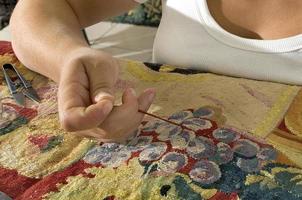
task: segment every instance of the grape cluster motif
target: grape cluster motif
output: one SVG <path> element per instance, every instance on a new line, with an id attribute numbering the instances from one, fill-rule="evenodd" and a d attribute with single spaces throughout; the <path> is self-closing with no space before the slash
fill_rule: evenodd
<path id="1" fill-rule="evenodd" d="M 212 118 L 214 111 L 206 106 L 195 110 L 187 110 L 178 112 L 171 115 L 168 119 L 173 122 L 180 124 L 190 129 L 190 130 L 184 128 L 161 120 L 155 119 L 142 124 L 134 138 L 129 139 L 127 144 L 106 143 L 100 146 L 93 147 L 84 157 L 85 162 L 93 164 L 99 164 L 105 167 L 119 167 L 121 164 L 126 163 L 131 159 L 137 157 L 139 161 L 142 165 L 156 165 L 156 170 L 165 173 L 181 173 L 189 175 L 192 180 L 201 184 L 210 184 L 214 183 L 220 179 L 223 173 L 220 166 L 234 161 L 242 171 L 250 173 L 260 171 L 265 164 L 274 160 L 277 158 L 277 151 L 271 146 L 257 141 L 233 129 L 221 127 L 218 127 Z"/>

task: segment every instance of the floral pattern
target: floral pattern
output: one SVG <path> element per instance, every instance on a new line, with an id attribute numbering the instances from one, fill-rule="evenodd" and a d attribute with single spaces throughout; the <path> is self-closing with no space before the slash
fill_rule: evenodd
<path id="1" fill-rule="evenodd" d="M 4 109 L 0 123 L 0 199 L 4 194 L 10 198 L 18 200 L 53 199 L 150 199 L 233 200 L 237 199 L 246 200 L 272 200 L 279 199 L 298 200 L 302 199 L 302 170 L 290 160 L 299 161 L 299 145 L 288 139 L 296 136 L 290 134 L 292 130 L 299 131 L 296 127 L 292 125 L 300 112 L 298 105 L 290 109 L 296 112 L 293 118 L 283 120 L 277 129 L 279 135 L 267 138 L 271 141 L 276 142 L 275 138 L 283 135 L 295 149 L 287 152 L 286 156 L 271 145 L 249 134 L 247 126 L 260 128 L 253 125 L 258 122 L 251 118 L 251 123 L 241 119 L 250 116 L 248 112 L 229 101 L 236 99 L 218 89 L 222 85 L 216 85 L 223 77 L 217 77 L 213 75 L 206 75 L 207 79 L 203 83 L 207 82 L 202 89 L 204 96 L 195 101 L 183 110 L 177 110 L 178 104 L 172 104 L 172 108 L 159 115 L 179 125 L 172 124 L 164 121 L 146 117 L 136 132 L 134 137 L 129 139 L 125 144 L 106 143 L 98 144 L 91 140 L 85 139 L 66 132 L 60 128 L 58 121 L 56 92 L 57 88 L 56 84 L 26 69 L 12 55 L 1 56 L 0 62 L 17 62 L 16 65 L 33 85 L 42 99 L 41 104 L 27 104 L 26 108 L 19 107 L 11 98 L 1 101 Z M 125 79 L 116 87 L 122 89 L 126 85 L 137 85 L 137 81 L 127 79 L 136 73 L 128 68 L 123 73 Z M 254 90 L 264 84 L 245 80 L 245 83 Z M 214 82 L 218 91 L 215 95 L 206 92 L 206 87 L 213 88 L 210 84 Z M 5 43 L 0 50 L 0 54 L 12 52 L 10 45 Z M 228 92 L 236 90 L 237 80 L 229 78 L 232 83 L 227 88 Z M 275 102 L 274 96 L 266 96 L 276 108 L 268 111 L 279 111 L 280 107 Z M 2 84 L 0 88 L 2 97 L 10 96 L 6 86 Z M 265 87 L 265 90 L 282 91 L 291 92 L 283 87 Z M 228 101 L 219 97 L 220 93 L 229 97 Z M 273 122 L 265 120 L 263 131 L 267 128 L 266 124 Z M 176 84 L 178 78 L 173 78 L 170 84 Z M 234 123 L 237 118 L 244 125 Z M 283 146 L 276 143 L 272 143 L 279 148 Z M 228 112 L 235 107 L 237 112 Z M 164 77 L 172 77 L 165 72 Z M 138 66 L 130 65 L 132 70 Z M 243 91 L 239 91 L 241 96 L 245 95 Z M 156 75 L 153 81 L 159 80 Z M 259 117 L 260 121 L 267 118 Z M 246 95 L 243 99 L 249 99 Z M 127 84 L 122 83 L 127 80 Z"/>
<path id="2" fill-rule="evenodd" d="M 105 143 L 104 145 L 98 146 L 95 147 L 90 150 L 83 159 L 87 162 L 93 164 L 99 163 L 105 167 L 116 167 L 120 166 L 123 162 L 127 161 L 131 156 L 131 152 L 126 150 L 125 146 L 119 144 L 111 143 Z"/>
<path id="3" fill-rule="evenodd" d="M 62 143 L 63 137 L 64 136 L 48 136 L 48 134 L 42 134 L 44 135 L 29 136 L 29 138 L 28 138 L 30 142 L 38 147 L 42 153 L 45 152 L 49 151 Z"/>
<path id="4" fill-rule="evenodd" d="M 115 22 L 129 23 L 138 25 L 157 26 L 159 25 L 162 13 L 161 8 L 161 0 L 150 0 L 145 3 L 140 5 L 135 9 L 130 11 L 129 12 L 117 17 L 111 19 Z"/>
<path id="5" fill-rule="evenodd" d="M 215 163 L 211 161 L 206 160 L 202 160 L 202 161 L 197 162 L 193 167 L 189 174 L 192 179 L 193 180 L 200 183 L 205 184 L 210 184 L 215 182 L 220 179 L 221 175 L 221 172 L 219 166 Z"/>
<path id="6" fill-rule="evenodd" d="M 116 144 L 105 144 L 92 148 L 83 159 L 90 164 L 98 163 L 105 167 L 119 167 L 137 156 L 142 166 L 156 166 L 155 171 L 170 174 L 178 172 L 184 174 L 188 173 L 190 178 L 195 182 L 204 185 L 209 185 L 218 182 L 222 176 L 222 166 L 229 164 L 233 165 L 244 173 L 252 173 L 259 172 L 268 162 L 276 160 L 277 151 L 271 146 L 267 144 L 263 144 L 246 137 L 238 131 L 222 127 L 215 128 L 217 125 L 208 118 L 214 114 L 214 111 L 207 108 L 201 108 L 194 110 L 185 110 L 172 114 L 168 119 L 181 125 L 179 126 L 155 119 L 148 122 L 140 127 L 136 137 L 132 138 L 126 145 Z M 195 131 L 190 131 L 185 128 L 188 128 Z M 154 169 L 148 172 L 154 173 Z"/>
<path id="7" fill-rule="evenodd" d="M 17 3 L 17 0 L 0 0 L 0 30 L 7 26 L 9 23 L 10 17 L 12 12 L 14 8 Z"/>
<path id="8" fill-rule="evenodd" d="M 166 172 L 169 173 L 174 173 L 178 171 L 184 167 L 185 166 L 186 166 L 188 158 L 187 157 L 185 154 L 174 152 L 169 152 L 162 158 L 159 164 L 161 170 Z"/>

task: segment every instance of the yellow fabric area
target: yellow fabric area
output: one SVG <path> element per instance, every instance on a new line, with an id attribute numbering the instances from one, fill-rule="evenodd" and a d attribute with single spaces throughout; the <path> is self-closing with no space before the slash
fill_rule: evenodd
<path id="1" fill-rule="evenodd" d="M 148 69 L 141 63 L 129 61 L 125 66 L 125 62 L 121 62 L 122 70 L 122 77 L 133 82 L 139 91 L 148 87 L 154 87 L 157 91 L 157 97 L 151 109 L 151 111 L 158 115 L 167 116 L 174 112 L 176 107 L 179 110 L 191 108 L 196 108 L 202 106 L 209 106 L 216 107 L 222 110 L 223 114 L 226 118 L 226 126 L 234 127 L 252 133 L 259 137 L 266 137 L 276 126 L 280 121 L 284 115 L 292 101 L 300 89 L 300 87 L 267 82 L 228 77 L 208 73 L 189 75 L 174 74 L 156 72 Z"/>
<path id="2" fill-rule="evenodd" d="M 291 139 L 284 137 L 277 132 L 275 131 L 267 137 L 267 141 L 271 144 L 277 149 L 290 159 L 291 161 L 297 165 L 297 166 L 302 167 L 302 156 L 301 158 L 302 153 L 302 149 L 301 140 L 300 142 L 295 140 L 294 138 L 292 139 Z"/>
<path id="3" fill-rule="evenodd" d="M 278 187 L 278 183 L 275 179 L 275 175 L 278 173 L 283 172 L 287 172 L 295 174 L 295 173 L 299 174 L 302 173 L 302 170 L 295 168 L 286 168 L 276 167 L 272 169 L 271 173 L 267 171 L 261 171 L 261 175 L 249 175 L 247 176 L 245 184 L 248 185 L 250 185 L 254 183 L 260 183 L 262 187 L 266 186 L 270 189 L 274 189 L 274 188 Z M 300 175 L 298 175 L 291 179 L 290 181 L 300 181 L 302 184 L 302 176 Z"/>
<path id="4" fill-rule="evenodd" d="M 27 125 L 15 130 L 4 136 L 0 137 L 0 165 L 10 169 L 17 169 L 19 173 L 28 177 L 37 178 L 42 177 L 56 171 L 64 169 L 72 163 L 82 158 L 93 143 L 89 140 L 74 136 L 73 134 L 62 131 L 58 126 L 58 119 L 56 115 L 52 115 L 45 118 L 33 121 Z M 64 135 L 63 142 L 55 148 L 49 151 L 41 153 L 37 146 L 32 144 L 28 141 L 28 137 L 41 134 L 42 133 L 50 136 L 59 135 Z"/>
<path id="5" fill-rule="evenodd" d="M 292 103 L 289 109 L 284 118 L 286 126 L 291 132 L 292 134 L 276 129 L 267 137 L 267 140 L 272 144 L 280 151 L 284 154 L 292 161 L 297 165 L 302 168 L 302 156 L 301 158 L 302 152 L 302 91 L 300 91 Z"/>
<path id="6" fill-rule="evenodd" d="M 266 137 L 282 118 L 299 89 L 299 87 L 244 79 L 221 76 L 207 73 L 191 75 L 172 74 L 161 72 L 156 72 L 149 69 L 141 63 L 132 61 L 120 61 L 121 69 L 121 80 L 128 84 L 122 84 L 117 90 L 120 96 L 122 90 L 129 85 L 133 86 L 138 92 L 150 87 L 156 88 L 157 92 L 157 97 L 149 112 L 165 117 L 170 115 L 176 111 L 191 108 L 197 108 L 203 106 L 208 106 L 217 110 L 223 115 L 214 121 L 223 121 L 224 126 L 231 127 L 252 133 L 260 137 Z M 56 114 L 42 116 L 41 114 L 29 124 L 20 128 L 0 139 L 5 142 L 0 145 L 1 151 L 1 156 L 0 163 L 4 166 L 13 169 L 17 169 L 23 174 L 32 177 L 37 177 L 45 175 L 62 168 L 80 158 L 87 150 L 91 144 L 88 140 L 83 140 L 72 135 L 66 133 L 59 128 L 59 122 Z M 65 135 L 64 143 L 52 151 L 39 155 L 36 148 L 26 140 L 27 136 L 38 133 L 39 132 L 44 132 L 54 135 Z M 37 88 L 53 84 L 51 81 L 27 69 L 23 65 L 13 60 L 12 56 L 0 56 L 0 64 L 8 62 L 15 62 L 20 72 L 24 75 L 27 80 L 31 80 L 34 88 Z M 9 95 L 6 85 L 2 83 L 1 88 L 1 97 Z M 48 108 L 52 106 L 56 106 L 56 102 L 50 102 L 45 99 L 41 104 Z M 28 127 L 34 124 L 38 128 L 34 132 Z M 31 168 L 27 164 L 27 159 L 33 159 Z M 9 160 L 10 156 L 15 156 L 14 162 Z M 38 105 L 28 104 L 34 108 Z M 49 157 L 53 160 L 47 161 Z"/>
<path id="7" fill-rule="evenodd" d="M 20 127 L 7 134 L 0 137 L 0 165 L 9 169 L 15 169 L 22 175 L 34 178 L 40 178 L 56 171 L 61 170 L 83 157 L 88 150 L 94 143 L 87 139 L 82 138 L 66 132 L 60 128 L 58 114 L 47 114 L 46 108 L 54 107 L 55 111 L 54 113 L 57 113 L 56 90 L 53 95 L 51 92 L 49 96 L 54 96 L 54 100 L 49 102 L 49 99 L 43 99 L 39 105 L 38 105 L 31 101 L 26 102 L 28 108 L 39 109 L 43 108 L 43 111 L 34 119 L 27 124 Z M 13 57 L 9 55 L 0 56 L 0 65 L 7 63 L 14 63 L 20 73 L 24 76 L 26 80 L 30 81 L 35 89 L 38 89 L 42 87 L 47 87 L 54 84 L 52 81 L 31 71 L 26 68 Z M 61 144 L 49 151 L 41 153 L 37 146 L 29 142 L 28 137 L 41 134 L 51 136 L 63 136 L 64 138 Z M 0 96 L 1 98 L 10 96 L 8 88 L 4 82 L 0 86 Z M 16 104 L 12 98 L 7 100 L 3 100 L 2 103 L 9 103 Z M 0 79 L 4 81 L 3 73 L 0 73 Z"/>
<path id="8" fill-rule="evenodd" d="M 270 133 L 273 127 L 277 125 L 277 124 L 280 120 L 280 116 L 282 116 L 284 112 L 288 108 L 284 106 L 284 105 L 288 104 L 289 100 L 289 97 L 295 97 L 295 96 L 300 89 L 299 87 L 290 87 L 282 93 L 281 92 L 280 96 L 276 102 L 266 116 L 262 123 L 260 123 L 260 125 L 250 132 L 257 134 L 256 135 L 262 136 L 266 136 L 269 132 Z M 296 123 L 299 121 L 295 120 Z"/>
<path id="9" fill-rule="evenodd" d="M 132 159 L 128 165 L 123 165 L 116 169 L 110 168 L 95 168 L 87 169 L 86 172 L 93 174 L 95 178 L 87 178 L 80 176 L 70 177 L 67 184 L 59 186 L 59 192 L 53 193 L 53 192 L 46 195 L 44 199 L 51 200 L 58 200 L 56 199 L 65 200 L 92 199 L 103 199 L 108 196 L 113 195 L 118 199 L 136 200 L 139 199 L 166 200 L 173 200 L 177 199 L 177 192 L 172 182 L 176 176 L 182 176 L 190 185 L 194 191 L 201 194 L 206 199 L 208 199 L 215 195 L 217 191 L 216 189 L 202 189 L 195 185 L 190 183 L 191 181 L 186 175 L 180 174 L 175 174 L 168 176 L 152 177 L 142 178 L 143 170 L 142 166 L 138 163 L 138 159 Z M 161 196 L 159 192 L 158 192 L 163 185 L 171 185 L 172 187 L 169 191 L 166 197 Z"/>
<path id="10" fill-rule="evenodd" d="M 156 99 L 148 112 L 164 117 L 169 116 L 177 111 L 205 107 L 210 108 L 216 113 L 210 118 L 220 126 L 228 127 L 251 133 L 260 138 L 264 138 L 287 156 L 279 157 L 284 163 L 293 162 L 298 166 L 302 167 L 302 149 L 301 142 L 297 138 L 301 137 L 302 127 L 301 123 L 302 103 L 302 92 L 300 87 L 274 83 L 221 76 L 209 73 L 186 75 L 168 73 L 174 67 L 165 66 L 161 72 L 156 72 L 147 68 L 143 63 L 120 60 L 120 78 L 116 88 L 118 104 L 123 90 L 128 87 L 133 87 L 138 93 L 149 87 L 155 88 L 157 92 Z M 28 123 L 0 137 L 0 165 L 9 169 L 15 169 L 22 175 L 29 177 L 42 177 L 63 169 L 82 158 L 95 142 L 66 132 L 60 128 L 57 110 L 57 102 L 56 97 L 57 87 L 55 83 L 27 69 L 16 61 L 17 68 L 33 85 L 35 89 L 45 90 L 42 102 L 38 105 L 32 102 L 27 102 L 28 107 L 37 110 L 38 115 Z M 58 185 L 59 191 L 46 194 L 45 199 L 58 199 L 62 200 L 85 199 L 102 199 L 111 194 L 118 199 L 172 199 L 177 199 L 177 192 L 174 184 L 172 183 L 176 176 L 181 176 L 192 189 L 208 200 L 216 194 L 216 189 L 203 189 L 195 185 L 187 175 L 176 173 L 172 175 L 142 177 L 144 170 L 135 157 L 128 164 L 124 164 L 116 169 L 110 168 L 96 168 L 86 169 L 86 172 L 96 176 L 92 178 L 88 178 L 81 175 L 67 178 L 67 184 Z M 28 138 L 41 135 L 62 136 L 63 140 L 60 144 L 48 151 L 42 152 L 37 145 L 32 144 Z M 275 187 L 274 174 L 283 170 L 294 172 L 294 168 L 285 169 L 281 168 L 275 168 L 271 173 L 263 170 L 261 176 L 247 176 L 246 185 L 259 182 L 267 185 L 271 188 Z M 290 136 L 275 128 L 285 116 L 286 123 L 295 136 Z M 171 185 L 171 189 L 164 198 L 158 191 L 164 185 Z M 0 93 L 1 97 L 9 96 L 9 92 L 4 82 L 0 86 Z M 9 62 L 15 62 L 11 56 L 0 56 L 0 65 Z M 4 102 L 13 104 L 15 102 L 11 99 Z M 0 74 L 0 79 L 4 80 L 1 72 Z"/>
<path id="11" fill-rule="evenodd" d="M 275 175 L 278 173 L 283 172 L 287 172 L 295 174 L 295 173 L 300 174 L 302 173 L 302 169 L 292 168 L 291 167 L 287 168 L 276 167 L 274 168 L 273 168 L 271 173 L 270 173 L 267 171 L 261 171 L 261 175 L 248 175 L 246 180 L 245 184 L 248 185 L 258 182 L 261 182 L 261 184 L 265 184 L 265 185 L 269 186 L 270 189 L 274 189 L 272 188 L 277 187 L 278 183 L 275 180 Z M 302 176 L 300 175 L 298 175 L 291 179 L 291 181 L 300 180 L 302 181 Z"/>
<path id="12" fill-rule="evenodd" d="M 285 122 L 289 130 L 296 135 L 302 139 L 302 92 L 301 90 L 293 102 L 286 116 L 285 117 Z"/>

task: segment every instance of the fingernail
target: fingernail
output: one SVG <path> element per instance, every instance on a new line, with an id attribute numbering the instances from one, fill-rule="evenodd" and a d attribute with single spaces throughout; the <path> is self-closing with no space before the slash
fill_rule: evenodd
<path id="1" fill-rule="evenodd" d="M 113 107 L 113 104 L 112 103 L 107 101 L 103 106 L 103 111 L 104 115 L 108 115 L 111 111 Z"/>
<path id="2" fill-rule="evenodd" d="M 132 95 L 136 97 L 137 96 L 136 92 L 133 88 L 129 88 L 129 92 L 130 91 Z"/>
<path id="3" fill-rule="evenodd" d="M 97 102 L 103 99 L 105 98 L 103 97 L 107 97 L 107 99 L 112 97 L 112 95 L 104 92 L 100 92 L 102 93 L 97 94 L 95 98 L 96 103 Z"/>
<path id="4" fill-rule="evenodd" d="M 149 102 L 152 102 L 153 101 L 155 96 L 155 92 L 151 92 L 148 97 Z"/>

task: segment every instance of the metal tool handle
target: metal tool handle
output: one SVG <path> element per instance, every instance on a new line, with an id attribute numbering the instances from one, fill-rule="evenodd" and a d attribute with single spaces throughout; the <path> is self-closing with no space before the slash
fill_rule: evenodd
<path id="1" fill-rule="evenodd" d="M 6 70 L 11 69 L 10 64 L 4 64 L 2 67 L 5 79 L 7 83 L 7 85 L 12 95 L 13 94 L 17 92 L 17 89 L 14 83 L 11 79 L 6 71 Z"/>
<path id="2" fill-rule="evenodd" d="M 20 80 L 25 88 L 29 88 L 32 87 L 30 83 L 21 75 L 13 65 L 9 64 L 4 64 L 4 66 L 8 69 L 10 69 L 14 71 L 17 75 Z"/>

